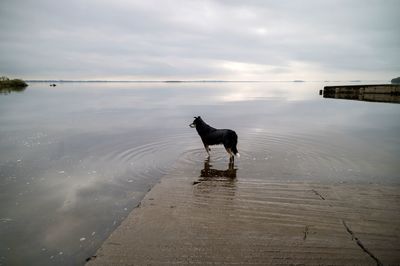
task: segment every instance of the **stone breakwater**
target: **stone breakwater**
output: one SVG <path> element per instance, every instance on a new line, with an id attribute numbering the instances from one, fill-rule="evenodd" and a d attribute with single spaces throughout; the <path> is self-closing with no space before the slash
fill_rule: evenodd
<path id="1" fill-rule="evenodd" d="M 322 92 L 324 98 L 329 98 L 344 99 L 368 101 L 400 103 L 400 85 L 386 84 L 381 84 L 379 85 L 356 85 L 334 86 L 325 86 Z"/>

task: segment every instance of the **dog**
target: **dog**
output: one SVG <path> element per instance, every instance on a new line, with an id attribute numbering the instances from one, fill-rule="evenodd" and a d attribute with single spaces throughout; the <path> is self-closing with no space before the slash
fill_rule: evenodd
<path id="1" fill-rule="evenodd" d="M 238 137 L 235 131 L 228 129 L 217 129 L 212 127 L 203 121 L 201 117 L 199 116 L 195 118 L 192 124 L 188 125 L 192 128 L 195 128 L 200 136 L 208 156 L 210 156 L 210 150 L 209 146 L 214 145 L 223 144 L 226 150 L 229 154 L 232 161 L 235 155 L 238 157 L 240 157 L 237 147 Z"/>

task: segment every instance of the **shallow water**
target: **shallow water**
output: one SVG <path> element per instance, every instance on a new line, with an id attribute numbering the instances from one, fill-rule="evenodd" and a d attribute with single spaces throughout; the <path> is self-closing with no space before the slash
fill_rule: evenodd
<path id="1" fill-rule="evenodd" d="M 398 137 L 400 130 L 400 105 L 394 104 L 325 99 L 317 94 L 325 84 L 316 82 L 297 83 L 285 82 L 264 83 L 61 83 L 52 88 L 45 83 L 33 83 L 24 91 L 0 95 L 0 239 L 0 264 L 38 264 L 43 265 L 82 264 L 140 201 L 148 190 L 163 176 L 174 168 L 193 166 L 193 173 L 204 179 L 209 175 L 235 175 L 237 179 L 256 178 L 275 180 L 311 180 L 323 183 L 400 183 L 400 141 Z M 234 166 L 230 165 L 224 147 L 211 147 L 211 161 L 205 162 L 205 152 L 195 130 L 188 127 L 195 115 L 201 115 L 206 122 L 218 128 L 232 128 L 238 133 L 240 158 L 236 159 Z"/>

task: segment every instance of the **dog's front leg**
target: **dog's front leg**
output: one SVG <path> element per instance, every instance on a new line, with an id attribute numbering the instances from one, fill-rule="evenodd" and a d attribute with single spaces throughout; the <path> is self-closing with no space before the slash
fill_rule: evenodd
<path id="1" fill-rule="evenodd" d="M 209 154 L 210 149 L 208 145 L 204 144 L 205 149 L 208 155 L 209 156 L 210 156 L 210 152 Z"/>

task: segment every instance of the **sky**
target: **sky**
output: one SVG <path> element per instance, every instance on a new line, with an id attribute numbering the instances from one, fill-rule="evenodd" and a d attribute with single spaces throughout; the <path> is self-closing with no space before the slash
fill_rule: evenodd
<path id="1" fill-rule="evenodd" d="M 69 0 L 65 1 L 43 0 L 0 0 L 0 74 L 15 78 L 31 79 L 98 80 L 389 80 L 400 75 L 400 0 L 301 0 L 256 0 L 252 1 L 224 0 L 148 0 L 144 1 L 126 0 Z"/>

